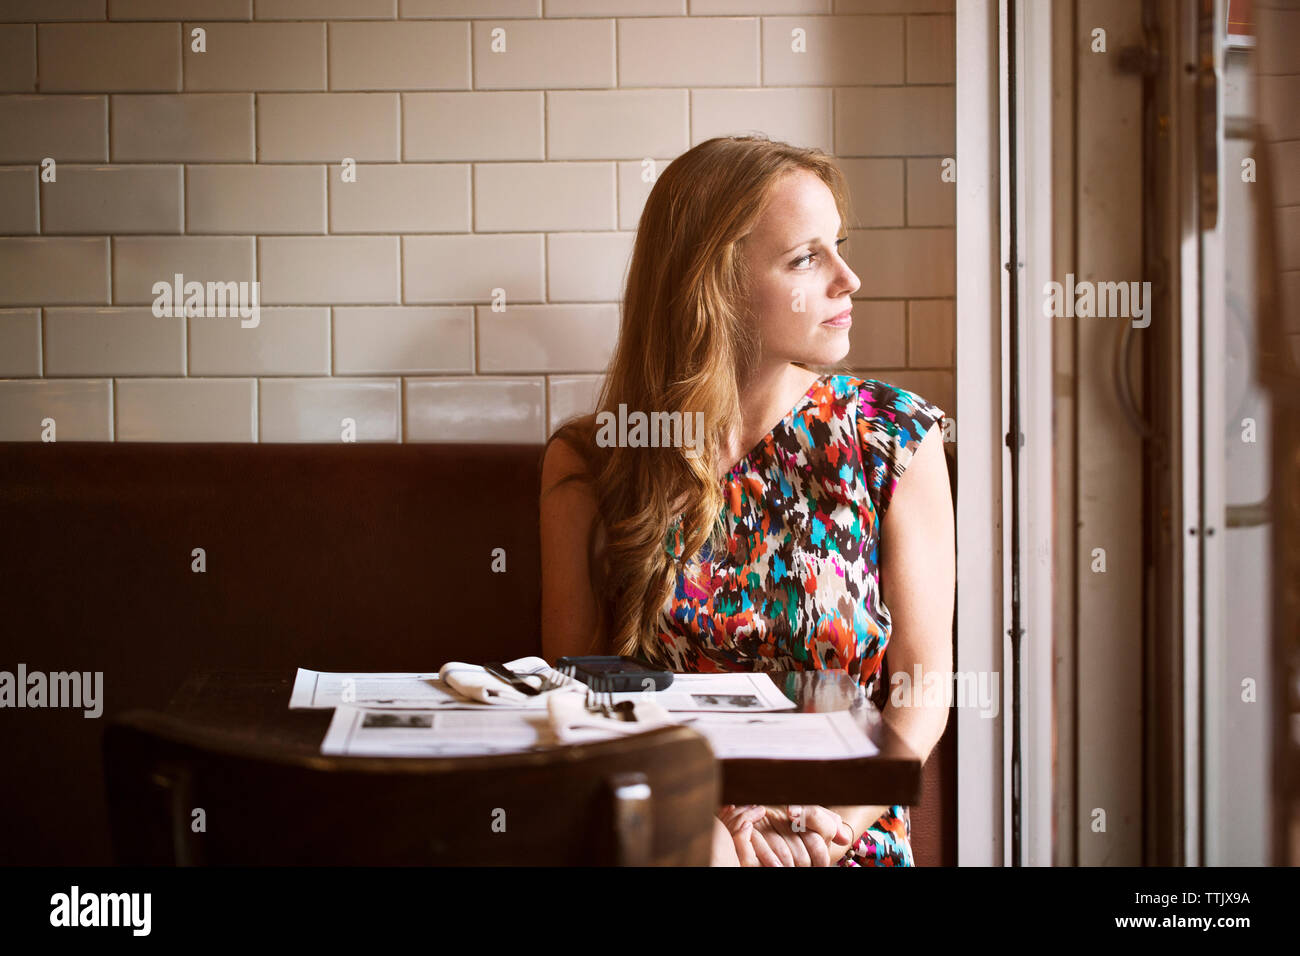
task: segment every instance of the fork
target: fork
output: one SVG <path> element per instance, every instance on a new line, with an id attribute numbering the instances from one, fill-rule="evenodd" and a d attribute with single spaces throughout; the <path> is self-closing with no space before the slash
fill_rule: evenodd
<path id="1" fill-rule="evenodd" d="M 593 713 L 601 713 L 605 716 L 625 721 L 636 721 L 634 705 L 632 701 L 623 701 L 616 704 L 613 701 L 612 680 L 598 676 L 593 676 L 587 692 L 586 711 Z"/>
<path id="2" fill-rule="evenodd" d="M 603 688 L 603 679 L 599 676 L 593 675 L 589 681 L 586 693 L 585 708 L 589 713 L 600 713 L 606 716 L 610 716 L 608 705 L 605 699 L 606 693 Z"/>
<path id="3" fill-rule="evenodd" d="M 528 676 L 542 676 L 542 682 L 537 689 L 539 694 L 567 687 L 574 682 L 582 683 L 577 678 L 576 669 L 574 665 L 567 664 L 559 668 L 551 668 L 546 675 L 533 674 Z"/>
<path id="4" fill-rule="evenodd" d="M 545 675 L 533 672 L 521 674 L 509 671 L 504 665 L 499 665 L 501 669 L 521 680 L 527 676 L 535 676 L 541 678 L 541 682 L 535 689 L 535 693 L 539 695 L 566 686 L 567 682 L 564 674 L 551 668 Z"/>
<path id="5" fill-rule="evenodd" d="M 552 668 L 551 672 L 545 679 L 541 689 L 543 691 L 557 689 L 568 686 L 570 682 L 577 681 L 576 668 L 569 663 L 559 668 Z"/>
<path id="6" fill-rule="evenodd" d="M 552 670 L 545 675 L 532 675 L 535 676 L 542 676 L 542 681 L 538 688 L 538 693 L 543 694 L 560 688 L 565 686 L 566 682 L 563 676 L 554 670 Z"/>

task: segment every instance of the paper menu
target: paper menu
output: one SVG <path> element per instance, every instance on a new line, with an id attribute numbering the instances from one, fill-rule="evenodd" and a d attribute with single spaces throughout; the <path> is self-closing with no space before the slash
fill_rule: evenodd
<path id="1" fill-rule="evenodd" d="M 410 756 L 421 757 L 474 756 L 538 751 L 560 746 L 545 713 L 483 706 L 474 711 L 380 710 L 339 705 L 320 748 L 323 754 L 358 756 Z M 879 751 L 848 711 L 808 714 L 770 713 L 766 714 L 704 713 L 683 716 L 681 722 L 705 737 L 718 759 L 776 759 L 789 760 L 848 759 L 873 756 Z"/>
<path id="2" fill-rule="evenodd" d="M 365 673 L 323 672 L 299 668 L 289 704 L 290 709 L 326 709 L 346 705 L 368 708 L 431 709 L 505 709 L 546 711 L 545 694 L 516 703 L 483 704 L 463 698 L 439 678 L 438 673 Z M 796 710 L 796 705 L 785 696 L 765 672 L 740 672 L 720 674 L 676 674 L 667 690 L 649 693 L 663 708 L 675 712 L 774 712 Z M 530 674 L 549 669 L 540 658 L 521 658 L 506 665 L 517 673 Z M 613 702 L 635 699 L 646 692 L 613 693 Z"/>
<path id="3" fill-rule="evenodd" d="M 362 673 L 320 672 L 299 667 L 289 703 L 290 709 L 328 709 L 344 704 L 354 704 L 369 707 L 385 707 L 458 708 L 467 704 L 438 678 L 438 673 Z"/>

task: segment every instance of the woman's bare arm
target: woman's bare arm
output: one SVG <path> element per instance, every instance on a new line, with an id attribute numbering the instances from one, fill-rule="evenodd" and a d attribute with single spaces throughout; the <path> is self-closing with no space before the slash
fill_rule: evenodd
<path id="1" fill-rule="evenodd" d="M 891 675 L 905 673 L 912 680 L 919 665 L 923 681 L 932 672 L 941 683 L 943 702 L 935 706 L 924 707 L 923 687 L 913 686 L 909 706 L 886 705 L 882 716 L 925 761 L 942 736 L 948 719 L 947 693 L 953 674 L 953 616 L 955 581 L 955 529 L 950 485 L 939 426 L 935 426 L 925 437 L 898 484 L 881 531 L 881 581 L 883 597 L 892 617 L 891 639 L 886 651 Z"/>
<path id="2" fill-rule="evenodd" d="M 541 616 L 543 658 L 552 663 L 560 657 L 604 652 L 597 601 L 591 586 L 588 550 L 589 535 L 598 510 L 589 483 L 579 480 L 556 484 L 568 474 L 585 474 L 585 466 L 580 456 L 560 438 L 547 448 L 541 476 L 540 526 L 542 599 Z"/>
<path id="3" fill-rule="evenodd" d="M 917 664 L 923 676 L 934 671 L 949 687 L 952 669 L 952 622 L 955 580 L 955 534 L 951 493 L 940 428 L 936 425 L 923 439 L 896 489 L 881 530 L 881 591 L 891 615 L 891 637 L 886 651 L 890 674 L 905 673 L 912 679 Z M 881 715 L 925 762 L 945 730 L 948 716 L 947 705 L 926 708 L 921 687 L 914 687 L 910 706 L 897 707 L 887 702 Z M 884 806 L 844 805 L 829 807 L 852 825 L 854 841 L 889 808 Z"/>

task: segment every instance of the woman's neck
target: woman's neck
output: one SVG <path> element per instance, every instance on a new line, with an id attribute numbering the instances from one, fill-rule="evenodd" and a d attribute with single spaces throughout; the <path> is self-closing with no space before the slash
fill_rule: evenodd
<path id="1" fill-rule="evenodd" d="M 742 422 L 738 432 L 734 432 L 719 464 L 719 478 L 726 474 L 768 434 L 791 410 L 808 391 L 819 376 L 817 372 L 788 363 L 768 367 L 750 375 L 742 384 L 739 399 Z"/>

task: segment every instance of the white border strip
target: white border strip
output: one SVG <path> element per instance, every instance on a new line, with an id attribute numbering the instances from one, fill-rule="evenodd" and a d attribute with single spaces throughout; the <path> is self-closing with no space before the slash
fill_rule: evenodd
<path id="1" fill-rule="evenodd" d="M 999 246 L 999 0 L 970 0 L 956 6 L 956 134 L 958 169 L 956 186 L 957 356 L 956 386 L 959 423 L 958 428 L 957 577 L 958 585 L 956 670 L 1005 674 L 1003 666 L 1001 503 L 1001 294 Z M 983 718 L 974 709 L 958 708 L 958 864 L 965 866 L 989 866 L 1004 863 L 1003 739 L 1004 705 L 996 719 Z"/>

